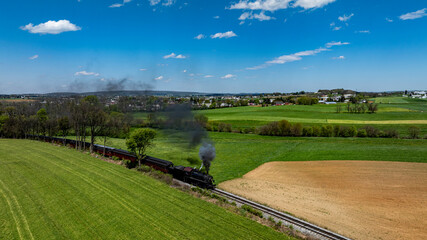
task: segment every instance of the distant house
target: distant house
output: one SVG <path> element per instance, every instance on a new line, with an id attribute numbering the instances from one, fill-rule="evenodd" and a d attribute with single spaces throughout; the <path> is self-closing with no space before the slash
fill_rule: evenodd
<path id="1" fill-rule="evenodd" d="M 355 94 L 344 94 L 344 98 L 346 99 L 350 99 L 351 97 L 355 97 Z"/>
<path id="2" fill-rule="evenodd" d="M 426 91 L 414 91 L 413 95 L 412 93 L 411 96 L 412 98 L 425 99 L 427 99 L 427 95 Z"/>
<path id="3" fill-rule="evenodd" d="M 339 102 L 341 100 L 341 96 L 334 96 L 332 99 L 337 102 Z"/>
<path id="4" fill-rule="evenodd" d="M 274 105 L 279 106 L 284 105 L 284 102 L 280 100 L 275 100 L 274 103 Z"/>
<path id="5" fill-rule="evenodd" d="M 319 102 L 322 101 L 322 102 L 326 102 L 328 99 L 329 98 L 328 95 L 321 95 L 323 96 L 319 97 Z"/>

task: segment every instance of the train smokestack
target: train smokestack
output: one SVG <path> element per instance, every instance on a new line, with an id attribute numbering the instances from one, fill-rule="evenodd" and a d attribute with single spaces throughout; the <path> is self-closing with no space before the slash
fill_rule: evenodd
<path id="1" fill-rule="evenodd" d="M 215 147 L 211 144 L 206 142 L 204 142 L 200 148 L 199 151 L 199 156 L 202 161 L 202 164 L 200 168 L 201 169 L 202 169 L 204 165 L 207 173 L 208 175 L 211 164 L 211 162 L 215 159 L 216 155 L 216 151 Z"/>

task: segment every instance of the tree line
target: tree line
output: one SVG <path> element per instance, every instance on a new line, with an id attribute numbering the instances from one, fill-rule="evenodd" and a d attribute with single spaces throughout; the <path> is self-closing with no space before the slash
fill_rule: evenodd
<path id="1" fill-rule="evenodd" d="M 359 114 L 368 113 L 372 114 L 377 112 L 378 110 L 378 104 L 374 103 L 359 103 L 357 102 L 353 104 L 350 102 L 348 102 L 346 106 L 346 109 L 348 113 L 357 113 Z M 337 103 L 336 109 L 336 113 L 341 113 L 343 109 L 342 110 L 342 105 L 338 104 Z"/>
<path id="2" fill-rule="evenodd" d="M 30 135 L 36 135 L 59 136 L 65 137 L 69 135 L 74 135 L 77 142 L 76 148 L 84 151 L 86 139 L 90 139 L 90 149 L 92 153 L 96 137 L 102 137 L 105 145 L 106 137 L 113 137 L 124 136 L 129 132 L 132 119 L 130 115 L 114 111 L 102 104 L 96 96 L 88 96 L 83 98 L 63 100 L 54 100 L 43 103 L 38 102 L 22 103 L 0 104 L 0 137 L 15 138 L 26 138 Z"/>
<path id="3" fill-rule="evenodd" d="M 390 129 L 383 131 L 369 125 L 358 128 L 354 126 L 342 125 L 304 126 L 300 123 L 296 123 L 292 124 L 286 120 L 282 120 L 277 122 L 272 122 L 258 128 L 257 133 L 261 135 L 276 136 L 307 137 L 362 137 L 379 138 L 377 137 L 386 138 L 399 138 L 399 132 L 395 129 Z M 420 137 L 420 128 L 416 126 L 410 126 L 408 129 L 409 134 L 409 138 L 416 139 Z"/>

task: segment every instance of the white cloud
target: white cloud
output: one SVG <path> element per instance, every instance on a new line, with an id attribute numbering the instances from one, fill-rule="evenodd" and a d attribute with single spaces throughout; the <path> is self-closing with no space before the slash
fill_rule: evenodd
<path id="1" fill-rule="evenodd" d="M 175 0 L 166 0 L 161 4 L 164 6 L 170 6 L 174 4 Z"/>
<path id="2" fill-rule="evenodd" d="M 161 76 L 154 78 L 154 80 L 161 80 L 165 77 L 162 76 Z"/>
<path id="3" fill-rule="evenodd" d="M 268 67 L 269 66 L 276 64 L 283 64 L 291 62 L 299 61 L 303 59 L 303 57 L 309 56 L 313 56 L 317 54 L 326 51 L 330 51 L 331 46 L 338 46 L 350 44 L 347 42 L 331 42 L 326 44 L 326 48 L 322 47 L 312 50 L 303 51 L 291 54 L 281 56 L 273 59 L 273 60 L 268 61 L 263 64 L 253 67 L 245 68 L 248 70 L 256 70 Z"/>
<path id="4" fill-rule="evenodd" d="M 298 56 L 294 55 L 296 54 L 293 54 L 289 55 L 285 55 L 278 57 L 273 60 L 265 62 L 268 64 L 283 64 L 289 62 L 297 61 L 302 59 L 302 57 Z"/>
<path id="5" fill-rule="evenodd" d="M 304 56 L 308 56 L 317 55 L 315 54 L 325 51 L 329 51 L 325 48 L 317 48 L 319 49 L 304 51 L 295 53 L 294 55 L 300 57 Z"/>
<path id="6" fill-rule="evenodd" d="M 217 19 L 221 18 L 219 17 L 221 16 L 215 16 L 212 18 Z"/>
<path id="7" fill-rule="evenodd" d="M 181 72 L 185 73 L 187 72 L 187 71 L 186 69 Z"/>
<path id="8" fill-rule="evenodd" d="M 276 58 L 270 61 L 265 62 L 268 64 L 283 64 L 289 62 L 298 61 L 302 59 L 302 57 L 307 56 L 311 56 L 316 55 L 316 54 L 328 50 L 325 48 L 317 48 L 319 49 L 299 52 L 292 54 L 288 55 L 284 55 Z"/>
<path id="9" fill-rule="evenodd" d="M 227 74 L 224 76 L 220 78 L 224 79 L 228 79 L 236 77 L 236 76 L 231 74 Z"/>
<path id="10" fill-rule="evenodd" d="M 212 75 L 205 75 L 204 78 L 211 78 L 215 76 Z"/>
<path id="11" fill-rule="evenodd" d="M 124 4 L 118 3 L 114 4 L 113 4 L 108 7 L 110 8 L 118 8 L 124 6 Z"/>
<path id="12" fill-rule="evenodd" d="M 249 18 L 250 17 L 252 17 L 251 20 L 253 17 L 252 12 L 246 12 L 242 13 L 242 14 L 238 19 L 243 21 Z"/>
<path id="13" fill-rule="evenodd" d="M 267 15 L 265 15 L 265 11 L 262 11 L 258 14 L 254 14 L 251 12 L 244 12 L 239 18 L 239 20 L 244 21 L 247 19 L 256 19 L 260 21 L 267 21 L 275 18 L 272 17 Z"/>
<path id="14" fill-rule="evenodd" d="M 352 12 L 350 15 L 345 15 L 345 14 L 342 16 L 338 17 L 339 20 L 343 22 L 345 22 L 351 19 L 354 15 Z"/>
<path id="15" fill-rule="evenodd" d="M 157 4 L 161 2 L 161 0 L 149 0 L 151 6 L 157 5 Z"/>
<path id="16" fill-rule="evenodd" d="M 402 20 L 411 20 L 421 18 L 427 15 L 426 10 L 427 12 L 427 8 L 425 8 L 417 11 L 405 14 L 404 14 L 398 17 Z"/>
<path id="17" fill-rule="evenodd" d="M 148 69 L 142 68 L 140 69 L 138 70 L 140 71 L 146 71 Z"/>
<path id="18" fill-rule="evenodd" d="M 252 1 L 246 0 L 240 0 L 239 2 L 234 4 L 229 7 L 229 9 L 255 10 L 274 11 L 282 9 L 286 9 L 289 7 L 301 7 L 305 9 L 319 8 L 324 6 L 335 1 L 336 0 L 256 0 Z"/>
<path id="19" fill-rule="evenodd" d="M 39 56 L 40 55 L 36 55 L 29 57 L 30 60 L 34 60 L 38 58 Z"/>
<path id="20" fill-rule="evenodd" d="M 200 34 L 195 37 L 194 38 L 199 40 L 204 38 L 207 37 L 203 34 Z"/>
<path id="21" fill-rule="evenodd" d="M 301 7 L 305 9 L 320 8 L 325 6 L 331 3 L 335 2 L 335 0 L 296 0 L 293 6 L 294 7 Z"/>
<path id="22" fill-rule="evenodd" d="M 364 33 L 369 34 L 370 32 L 370 30 L 359 30 L 361 31 L 356 31 L 356 33 Z"/>
<path id="23" fill-rule="evenodd" d="M 281 9 L 285 9 L 289 7 L 289 3 L 293 0 L 257 0 L 250 2 L 247 0 L 240 0 L 239 2 L 234 4 L 229 7 L 229 9 L 233 9 L 252 10 L 256 10 L 275 11 Z"/>
<path id="24" fill-rule="evenodd" d="M 393 22 L 393 20 L 389 18 L 386 18 L 384 19 L 388 22 Z"/>
<path id="25" fill-rule="evenodd" d="M 334 42 L 330 42 L 325 45 L 327 48 L 332 48 L 330 47 L 337 46 L 348 45 L 351 43 L 347 42 L 340 42 L 342 41 L 337 42 L 333 41 Z"/>
<path id="26" fill-rule="evenodd" d="M 79 71 L 81 72 L 77 72 L 73 75 L 78 76 L 97 76 L 101 75 L 99 73 L 91 72 L 83 71 Z"/>
<path id="27" fill-rule="evenodd" d="M 338 57 L 334 57 L 331 59 L 338 60 L 344 60 L 345 58 L 345 56 L 340 56 Z"/>
<path id="28" fill-rule="evenodd" d="M 345 15 L 345 14 L 342 16 L 338 17 L 338 20 L 344 23 L 345 26 L 348 26 L 348 23 L 345 23 L 351 18 L 355 15 L 353 13 L 349 15 Z M 334 23 L 336 22 L 332 22 L 332 23 L 328 25 L 332 28 L 332 31 L 338 31 L 342 29 L 344 27 L 342 26 L 338 26 Z"/>
<path id="29" fill-rule="evenodd" d="M 213 39 L 218 38 L 229 38 L 238 36 L 233 32 L 233 31 L 230 31 L 222 33 L 217 33 L 213 35 L 211 35 L 212 40 Z"/>
<path id="30" fill-rule="evenodd" d="M 291 1 L 293 0 L 257 0 L 250 2 L 247 0 L 239 0 L 241 1 L 232 5 L 231 5 L 229 9 L 233 9 L 252 10 L 257 10 L 274 11 L 288 8 Z"/>
<path id="31" fill-rule="evenodd" d="M 175 2 L 175 0 L 162 0 L 164 1 L 160 0 L 148 0 L 151 6 L 155 6 L 159 4 L 160 3 L 164 6 L 170 6 L 174 4 Z"/>
<path id="32" fill-rule="evenodd" d="M 180 54 L 178 55 L 174 54 L 176 53 L 172 53 L 163 57 L 165 59 L 173 58 L 176 59 L 184 59 L 188 57 L 185 56 Z"/>
<path id="33" fill-rule="evenodd" d="M 19 28 L 23 30 L 27 30 L 31 33 L 50 34 L 59 34 L 63 32 L 73 31 L 77 31 L 82 29 L 79 27 L 73 24 L 68 20 L 60 20 L 58 21 L 49 21 L 35 26 L 31 23 L 30 23 L 25 26 Z"/>
<path id="34" fill-rule="evenodd" d="M 123 0 L 123 3 L 118 3 L 110 5 L 109 8 L 118 8 L 123 6 L 127 3 L 131 2 L 133 0 Z"/>

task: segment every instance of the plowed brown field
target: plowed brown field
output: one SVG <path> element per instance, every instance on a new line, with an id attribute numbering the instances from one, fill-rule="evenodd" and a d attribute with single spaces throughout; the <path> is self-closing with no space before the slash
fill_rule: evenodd
<path id="1" fill-rule="evenodd" d="M 220 188 L 281 210 L 289 212 L 297 216 L 346 236 L 357 239 L 427 239 L 427 164 L 421 163 L 354 161 L 317 161 L 315 162 L 271 162 L 263 165 L 247 174 L 242 178 L 229 181 L 219 184 Z"/>

